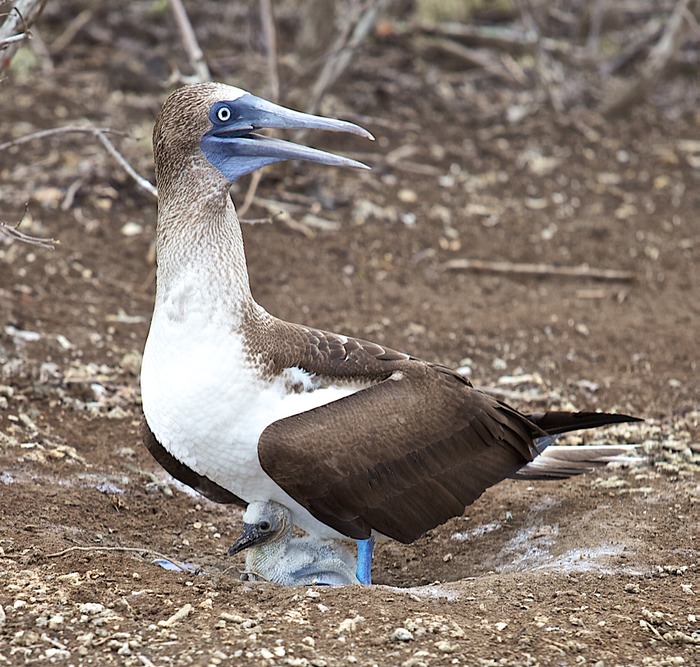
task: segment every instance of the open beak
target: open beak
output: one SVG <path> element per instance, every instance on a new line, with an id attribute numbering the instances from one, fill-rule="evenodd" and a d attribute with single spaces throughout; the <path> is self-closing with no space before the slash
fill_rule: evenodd
<path id="1" fill-rule="evenodd" d="M 212 129 L 201 138 L 200 145 L 207 159 L 232 182 L 244 175 L 271 163 L 287 160 L 298 159 L 334 166 L 368 169 L 367 165 L 352 159 L 294 143 L 260 135 L 254 132 L 260 129 L 314 129 L 355 134 L 370 139 L 374 139 L 370 133 L 353 123 L 297 112 L 246 93 L 234 100 L 217 102 L 212 108 L 210 114 Z"/>
<path id="2" fill-rule="evenodd" d="M 227 555 L 231 556 L 251 547 L 265 543 L 273 536 L 269 531 L 265 533 L 259 530 L 257 524 L 250 524 L 244 523 L 242 533 L 231 546 L 227 551 Z"/>

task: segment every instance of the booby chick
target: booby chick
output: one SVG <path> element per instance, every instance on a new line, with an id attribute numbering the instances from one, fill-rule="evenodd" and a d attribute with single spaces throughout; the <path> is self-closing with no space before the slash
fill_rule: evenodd
<path id="1" fill-rule="evenodd" d="M 276 161 L 298 159 L 334 166 L 365 168 L 349 158 L 257 134 L 261 128 L 320 129 L 372 138 L 367 131 L 351 123 L 299 113 L 261 99 L 234 87 L 211 82 L 181 87 L 166 100 L 156 122 L 153 140 L 158 195 L 157 284 L 154 312 L 143 356 L 141 379 L 144 443 L 168 472 L 214 501 L 240 504 L 274 501 L 288 508 L 293 523 L 314 538 L 341 538 L 358 540 L 357 578 L 369 584 L 374 534 L 409 543 L 462 511 L 487 489 L 535 461 L 559 433 L 637 419 L 621 414 L 556 412 L 525 414 L 476 389 L 455 370 L 419 359 L 378 344 L 277 319 L 255 302 L 251 293 L 240 225 L 229 191 L 231 184 L 243 175 Z"/>
<path id="2" fill-rule="evenodd" d="M 359 583 L 355 573 L 356 563 L 351 554 L 335 541 L 307 536 L 294 538 L 291 514 L 286 507 L 273 501 L 249 503 L 243 517 L 244 525 L 243 532 L 230 548 L 227 554 L 232 555 L 246 550 L 245 570 L 240 578 L 250 581 L 265 581 L 286 586 L 325 585 L 339 586 Z"/>

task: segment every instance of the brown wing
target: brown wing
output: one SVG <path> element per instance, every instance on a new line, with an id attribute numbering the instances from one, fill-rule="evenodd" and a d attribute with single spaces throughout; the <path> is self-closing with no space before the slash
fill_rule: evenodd
<path id="1" fill-rule="evenodd" d="M 248 325 L 256 334 L 249 339 L 255 343 L 255 347 L 248 352 L 259 360 L 263 376 L 276 377 L 286 368 L 299 367 L 315 375 L 321 382 L 327 377 L 329 382 L 335 382 L 365 380 L 369 382 L 377 382 L 386 378 L 399 367 L 400 362 L 412 360 L 411 356 L 371 342 L 283 321 L 264 313 L 260 320 L 252 313 Z"/>
<path id="2" fill-rule="evenodd" d="M 516 471 L 534 457 L 533 436 L 544 434 L 521 414 L 476 390 L 453 371 L 414 360 L 396 362 L 397 369 L 389 378 L 350 396 L 309 411 L 273 423 L 261 434 L 258 449 L 261 466 L 276 482 L 315 517 L 351 538 L 368 538 L 371 529 L 406 543 L 461 512 L 488 488 Z"/>

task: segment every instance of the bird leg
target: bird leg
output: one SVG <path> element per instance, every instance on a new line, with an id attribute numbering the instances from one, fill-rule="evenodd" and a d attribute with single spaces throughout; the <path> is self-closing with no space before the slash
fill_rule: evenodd
<path id="1" fill-rule="evenodd" d="M 371 585 L 371 567 L 373 551 L 375 540 L 373 536 L 369 538 L 364 540 L 357 540 L 357 563 L 356 576 L 361 584 Z"/>

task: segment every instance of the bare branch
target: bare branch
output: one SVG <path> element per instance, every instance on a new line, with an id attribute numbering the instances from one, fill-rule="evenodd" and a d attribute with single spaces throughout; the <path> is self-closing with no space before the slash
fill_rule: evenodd
<path id="1" fill-rule="evenodd" d="M 512 274 L 524 274 L 542 276 L 554 276 L 593 279 L 594 280 L 621 281 L 631 281 L 635 279 L 635 275 L 631 272 L 609 269 L 594 268 L 587 265 L 571 266 L 559 266 L 541 263 L 514 263 L 503 261 L 487 261 L 474 259 L 458 258 L 444 263 L 443 268 L 450 270 L 468 270 Z"/>
<path id="2" fill-rule="evenodd" d="M 184 45 L 198 81 L 203 82 L 211 80 L 210 72 L 194 31 L 181 0 L 170 0 L 177 24 L 182 36 Z"/>
<path id="3" fill-rule="evenodd" d="M 16 226 L 12 226 L 5 223 L 0 222 L 0 235 L 29 244 L 52 250 L 55 248 L 55 245 L 61 242 L 52 238 L 48 239 L 37 237 L 23 233 Z"/>
<path id="4" fill-rule="evenodd" d="M 689 29 L 689 24 L 687 17 L 692 0 L 678 0 L 660 39 L 652 49 L 647 60 L 640 69 L 638 77 L 626 86 L 605 105 L 603 113 L 609 116 L 623 113 L 634 104 L 648 95 L 654 88 L 675 55 L 682 47 Z"/>
<path id="5" fill-rule="evenodd" d="M 606 4 L 605 0 L 594 0 L 593 6 L 591 10 L 591 14 L 588 34 L 586 42 L 586 49 L 591 53 L 596 53 L 598 50 L 602 25 L 606 8 Z"/>
<path id="6" fill-rule="evenodd" d="M 108 132 L 124 136 L 125 133 L 109 128 L 78 126 L 68 126 L 38 131 L 15 139 L 0 145 L 0 151 L 35 140 L 57 135 L 71 133 L 83 133 L 96 136 L 101 143 L 113 158 L 136 183 L 140 187 L 157 198 L 157 189 L 150 181 L 139 175 L 121 154 L 107 137 Z"/>
<path id="7" fill-rule="evenodd" d="M 563 40 L 552 39 L 529 31 L 506 26 L 460 24 L 451 22 L 432 24 L 420 22 L 398 22 L 392 26 L 398 34 L 409 34 L 417 33 L 450 38 L 470 46 L 489 48 L 512 54 L 529 53 L 534 53 L 538 45 L 542 48 L 560 55 L 580 59 L 584 56 L 582 50 Z"/>
<path id="8" fill-rule="evenodd" d="M 24 32 L 4 38 L 0 42 L 0 49 L 15 43 L 29 40 L 31 37 L 31 32 Z"/>
<path id="9" fill-rule="evenodd" d="M 560 92 L 561 75 L 559 71 L 560 65 L 543 46 L 540 28 L 535 18 L 532 5 L 530 0 L 518 0 L 517 5 L 519 7 L 523 23 L 529 33 L 535 35 L 535 71 L 540 84 L 546 93 L 551 108 L 560 115 L 564 111 L 564 104 Z"/>
<path id="10" fill-rule="evenodd" d="M 272 102 L 278 102 L 280 90 L 277 51 L 277 40 L 275 23 L 271 0 L 260 0 L 261 19 L 265 44 L 270 93 Z M 247 212 L 252 204 L 264 172 L 264 168 L 253 172 L 243 203 L 238 212 L 239 218 L 243 217 Z"/>
<path id="11" fill-rule="evenodd" d="M 51 136 L 69 133 L 81 133 L 94 134 L 99 132 L 104 133 L 111 133 L 124 135 L 125 133 L 109 128 L 70 125 L 66 126 L 37 131 L 0 144 L 0 152 L 16 146 L 35 140 L 44 139 Z"/>
<path id="12" fill-rule="evenodd" d="M 350 16 L 332 48 L 331 55 L 327 60 L 312 90 L 310 102 L 306 109 L 307 113 L 315 113 L 325 93 L 337 80 L 343 73 L 349 65 L 355 52 L 373 28 L 382 13 L 386 8 L 391 0 L 370 0 L 363 12 Z"/>
<path id="13" fill-rule="evenodd" d="M 28 244 L 42 247 L 48 249 L 53 250 L 56 244 L 61 243 L 57 240 L 53 239 L 48 239 L 32 236 L 19 231 L 19 227 L 22 223 L 27 212 L 28 205 L 25 205 L 25 209 L 20 219 L 15 225 L 11 225 L 0 222 L 0 236 L 6 236 L 13 240 L 17 240 Z"/>
<path id="14" fill-rule="evenodd" d="M 7 69 L 16 51 L 23 42 L 31 38 L 30 26 L 34 24 L 42 12 L 47 0 L 17 0 L 4 21 L 0 25 L 0 68 L 0 72 Z"/>
<path id="15" fill-rule="evenodd" d="M 82 11 L 70 21 L 64 31 L 51 43 L 50 48 L 52 53 L 62 53 L 74 39 L 83 27 L 89 23 L 93 17 L 93 9 L 89 8 Z"/>
<path id="16" fill-rule="evenodd" d="M 462 59 L 471 66 L 483 69 L 487 73 L 499 79 L 523 85 L 527 84 L 527 78 L 520 67 L 516 65 L 516 69 L 507 69 L 498 57 L 485 49 L 467 47 L 448 38 L 426 37 L 421 40 L 423 45 L 441 50 L 450 55 Z"/>
<path id="17" fill-rule="evenodd" d="M 274 102 L 279 102 L 280 88 L 277 49 L 277 40 L 276 27 L 271 0 L 260 0 L 260 9 L 264 40 L 265 40 L 266 58 L 268 73 L 268 81 L 270 89 L 270 100 Z"/>
<path id="18" fill-rule="evenodd" d="M 657 17 L 652 17 L 641 30 L 637 36 L 629 41 L 628 45 L 623 48 L 608 62 L 600 68 L 604 75 L 609 76 L 614 74 L 637 58 L 641 53 L 659 39 L 664 29 L 664 23 Z"/>
<path id="19" fill-rule="evenodd" d="M 237 210 L 237 211 L 240 220 L 248 211 L 253 202 L 256 193 L 263 174 L 263 169 L 260 169 L 252 173 L 249 185 L 242 204 Z"/>
<path id="20" fill-rule="evenodd" d="M 157 198 L 158 194 L 156 187 L 143 177 L 138 174 L 116 148 L 108 138 L 104 132 L 99 131 L 94 133 L 105 148 L 115 160 L 136 183 L 140 187 L 148 192 L 152 195 Z"/>

